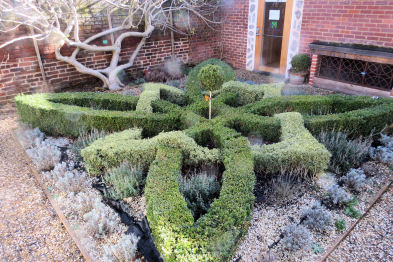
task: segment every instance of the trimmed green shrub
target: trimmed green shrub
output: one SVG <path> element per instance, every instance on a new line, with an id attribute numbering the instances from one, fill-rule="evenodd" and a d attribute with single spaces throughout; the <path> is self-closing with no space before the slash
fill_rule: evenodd
<path id="1" fill-rule="evenodd" d="M 284 167 L 291 169 L 302 168 L 308 173 L 312 175 L 322 171 L 326 169 L 328 165 L 331 156 L 324 146 L 317 141 L 308 131 L 304 126 L 302 117 L 299 113 L 292 112 L 275 115 L 275 118 L 278 118 L 281 124 L 281 142 L 269 145 L 253 146 L 252 150 L 255 158 L 255 172 L 260 173 L 266 172 L 269 173 L 277 172 Z"/>
<path id="2" fill-rule="evenodd" d="M 317 138 L 320 143 L 324 144 L 327 149 L 332 155 L 329 164 L 329 169 L 334 172 L 340 175 L 346 174 L 351 168 L 356 167 L 360 165 L 367 155 L 372 141 L 370 138 L 363 139 L 362 137 L 352 140 L 349 139 L 347 134 L 342 132 L 330 131 L 324 131 L 319 134 Z"/>
<path id="3" fill-rule="evenodd" d="M 292 96 L 267 98 L 243 107 L 244 112 L 265 116 L 271 116 L 278 113 L 294 111 L 303 114 L 305 126 L 312 134 L 317 135 L 325 130 L 329 130 L 346 131 L 351 137 L 368 136 L 373 132 L 377 132 L 393 122 L 393 100 L 389 98 L 384 98 L 374 99 L 370 97 L 342 96 L 344 95 L 330 95 L 326 96 Z"/>
<path id="4" fill-rule="evenodd" d="M 210 150 L 197 145 L 195 141 L 183 132 L 179 131 L 175 131 L 166 133 L 162 133 L 152 138 L 142 139 L 142 129 L 130 129 L 118 133 L 112 134 L 97 140 L 81 151 L 85 164 L 86 170 L 93 175 L 98 175 L 109 169 L 120 165 L 122 162 L 127 161 L 132 165 L 140 165 L 142 169 L 146 170 L 155 157 L 157 149 L 160 145 L 165 145 L 182 149 L 183 154 L 187 157 L 187 161 L 194 164 L 203 163 L 214 163 L 219 161 L 219 153 L 217 149 Z"/>
<path id="5" fill-rule="evenodd" d="M 181 174 L 178 179 L 179 189 L 193 215 L 194 218 L 198 218 L 202 215 L 206 213 L 215 197 L 218 196 L 220 185 L 215 176 L 212 176 L 205 173 L 200 174 L 195 174 L 188 177 L 183 177 Z"/>
<path id="6" fill-rule="evenodd" d="M 145 190 L 147 205 L 147 216 L 156 246 L 166 261 L 225 261 L 230 258 L 238 241 L 247 231 L 254 199 L 253 192 L 255 180 L 254 169 L 259 172 L 278 172 L 282 167 L 312 174 L 324 170 L 328 165 L 330 154 L 310 133 L 317 134 L 322 130 L 353 128 L 351 135 L 381 130 L 385 124 L 392 122 L 393 114 L 392 100 L 337 96 L 270 97 L 278 94 L 277 89 L 266 88 L 262 97 L 260 91 L 248 86 L 238 91 L 229 89 L 219 93 L 214 100 L 214 120 L 206 121 L 207 104 L 203 99 L 198 74 L 202 67 L 209 64 L 218 65 L 223 70 L 224 82 L 236 79 L 232 68 L 220 60 L 210 59 L 192 69 L 187 80 L 185 97 L 181 90 L 168 88 L 164 85 L 147 84 L 141 98 L 109 94 L 84 93 L 23 95 L 15 98 L 21 120 L 32 124 L 51 134 L 77 136 L 81 130 L 86 132 L 94 128 L 107 131 L 122 131 L 96 140 L 81 151 L 87 171 L 92 175 L 100 175 L 126 161 L 131 165 L 140 164 L 141 169 L 148 172 Z M 214 199 L 206 213 L 195 221 L 179 189 L 178 176 L 182 168 L 212 163 L 217 163 L 224 166 L 221 190 L 218 198 Z M 265 140 L 277 143 L 250 148 L 249 140 L 241 135 L 258 134 Z M 249 104 L 236 108 L 229 105 L 239 106 L 237 99 Z M 256 91 L 256 97 L 249 95 Z"/>
<path id="7" fill-rule="evenodd" d="M 225 117 L 224 123 L 226 127 L 232 128 L 241 133 L 242 135 L 247 136 L 251 134 L 257 134 L 261 136 L 265 140 L 271 142 L 278 142 L 280 138 L 281 130 L 281 125 L 279 119 L 271 117 L 262 117 L 252 114 L 246 114 L 248 113 L 241 114 L 237 113 L 233 113 Z"/>
<path id="8" fill-rule="evenodd" d="M 310 57 L 306 54 L 298 54 L 294 56 L 293 57 L 291 61 L 291 71 L 296 73 L 308 71 L 311 65 L 311 61 Z"/>
<path id="9" fill-rule="evenodd" d="M 202 90 L 200 81 L 198 77 L 199 71 L 206 65 L 217 65 L 221 67 L 223 71 L 224 81 L 225 82 L 232 80 L 235 80 L 236 76 L 233 70 L 229 65 L 222 61 L 217 59 L 209 59 L 194 67 L 189 73 L 185 85 L 187 98 L 190 103 L 199 101 L 203 99 L 202 94 Z"/>
<path id="10" fill-rule="evenodd" d="M 129 197 L 134 197 L 139 195 L 142 187 L 145 182 L 145 178 L 143 172 L 140 168 L 134 166 L 127 162 L 123 162 L 117 167 L 110 169 L 107 174 L 103 177 L 103 181 L 108 189 L 107 196 L 113 199 L 123 199 Z"/>
<path id="11" fill-rule="evenodd" d="M 202 67 L 199 72 L 198 75 L 199 81 L 200 79 L 202 89 L 206 90 L 207 91 L 213 91 L 219 89 L 222 85 L 224 81 L 224 75 L 223 71 L 221 67 L 217 65 L 216 65 L 209 64 Z"/>
<path id="12" fill-rule="evenodd" d="M 135 110 L 138 101 L 138 97 L 132 96 L 128 96 L 112 93 L 104 93 L 82 92 L 64 92 L 66 93 L 44 94 L 40 94 L 46 99 L 51 102 L 77 106 L 100 110 L 125 111 L 131 111 Z M 39 96 L 36 94 L 28 98 L 34 98 L 34 96 Z M 16 101 L 20 101 L 20 99 L 16 99 Z M 39 99 L 38 97 L 35 98 Z"/>
<path id="13" fill-rule="evenodd" d="M 186 98 L 183 91 L 181 89 L 163 84 L 155 83 L 147 83 L 143 85 L 143 91 L 141 94 L 136 107 L 136 111 L 148 113 L 153 113 L 153 108 L 152 103 L 157 100 L 162 99 L 167 100 L 176 104 L 184 105 L 186 101 Z"/>
<path id="14" fill-rule="evenodd" d="M 361 136 L 368 136 L 374 133 L 378 133 L 379 132 L 388 125 L 393 122 L 393 99 L 388 100 L 384 100 L 386 103 L 362 109 L 355 110 L 343 113 L 309 117 L 305 116 L 305 125 L 310 131 L 312 133 L 316 135 L 320 133 L 324 130 L 336 130 L 346 132 L 350 138 L 355 138 Z"/>
<path id="15" fill-rule="evenodd" d="M 53 94 L 19 95 L 15 97 L 15 101 L 19 117 L 22 122 L 28 123 L 51 135 L 62 135 L 75 137 L 79 136 L 80 132 L 88 132 L 94 128 L 100 130 L 111 131 L 119 131 L 134 127 L 140 127 L 144 129 L 144 135 L 147 136 L 155 135 L 162 131 L 168 131 L 176 129 L 179 125 L 181 114 L 177 111 L 165 114 L 147 114 L 142 112 L 130 111 L 120 111 L 118 110 L 135 109 L 138 99 L 137 97 L 105 93 L 57 93 Z M 96 101 L 96 104 L 101 104 L 103 109 L 92 109 L 90 100 Z"/>
<path id="16" fill-rule="evenodd" d="M 222 87 L 219 91 L 220 93 L 225 92 L 232 92 L 237 94 L 235 100 L 236 104 L 233 106 L 240 106 L 252 103 L 260 100 L 263 98 L 276 97 L 280 97 L 281 93 L 284 83 L 278 83 L 259 85 L 249 85 L 249 84 L 237 81 L 229 81 L 224 83 Z"/>
<path id="17" fill-rule="evenodd" d="M 223 83 L 224 82 L 224 78 L 223 71 L 220 66 L 208 64 L 201 68 L 199 72 L 198 77 L 202 85 L 201 86 L 203 90 L 209 91 L 209 106 L 208 117 L 210 121 L 211 119 L 212 101 L 212 91 L 219 89 Z"/>
<path id="18" fill-rule="evenodd" d="M 223 127 L 210 125 L 214 137 L 222 152 L 225 169 L 222 179 L 222 185 L 219 197 L 211 205 L 207 213 L 201 217 L 194 223 L 192 215 L 180 193 L 177 182 L 177 175 L 181 169 L 182 156 L 181 151 L 172 147 L 159 147 L 156 158 L 150 167 L 145 190 L 147 205 L 147 215 L 152 231 L 156 246 L 166 261 L 226 261 L 231 255 L 238 240 L 247 230 L 247 222 L 250 217 L 254 197 L 252 193 L 255 180 L 253 173 L 253 167 L 252 156 L 246 139 L 241 137 L 235 138 L 236 133 Z"/>

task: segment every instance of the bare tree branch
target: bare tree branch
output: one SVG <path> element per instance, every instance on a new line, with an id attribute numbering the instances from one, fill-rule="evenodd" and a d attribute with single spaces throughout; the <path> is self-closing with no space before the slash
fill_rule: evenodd
<path id="1" fill-rule="evenodd" d="M 184 30 L 173 25 L 169 18 L 169 13 L 178 14 L 190 13 L 209 26 L 219 23 L 214 17 L 219 5 L 213 0 L 88 0 L 12 0 L 0 0 L 0 32 L 7 32 L 17 31 L 24 27 L 34 31 L 35 35 L 20 35 L 0 44 L 0 49 L 23 39 L 47 40 L 54 44 L 56 58 L 74 66 L 78 72 L 94 76 L 102 80 L 103 85 L 111 89 L 120 88 L 122 84 L 117 76 L 119 72 L 133 66 L 135 59 L 147 40 L 155 29 L 170 30 L 180 33 L 187 34 Z M 106 17 L 110 14 L 118 14 L 117 18 L 122 17 L 120 25 L 113 27 L 104 23 L 103 25 L 108 27 L 84 40 L 82 33 L 86 17 Z M 90 68 L 78 61 L 77 56 L 81 50 L 93 52 L 111 52 L 112 56 L 109 66 L 103 69 Z M 130 37 L 136 37 L 141 38 L 138 44 L 126 63 L 120 64 L 120 56 L 123 40 Z M 114 38 L 109 45 L 94 44 L 94 41 L 109 35 Z M 70 56 L 63 55 L 60 50 L 64 45 L 75 48 Z"/>

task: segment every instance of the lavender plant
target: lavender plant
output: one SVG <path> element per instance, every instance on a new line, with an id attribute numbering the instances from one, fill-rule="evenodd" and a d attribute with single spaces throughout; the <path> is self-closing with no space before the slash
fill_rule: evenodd
<path id="1" fill-rule="evenodd" d="M 118 199 L 123 199 L 129 197 L 134 197 L 140 194 L 141 189 L 145 182 L 145 178 L 142 169 L 138 167 L 133 166 L 128 162 L 124 162 L 118 167 L 111 169 L 103 178 L 104 182 L 109 189 L 108 190 L 107 196 L 111 198 Z"/>
<path id="2" fill-rule="evenodd" d="M 364 159 L 367 155 L 372 142 L 371 138 L 362 138 L 362 137 L 352 140 L 349 139 L 346 133 L 334 131 L 328 132 L 321 132 L 317 138 L 320 143 L 324 144 L 326 148 L 332 155 L 329 165 L 329 169 L 334 172 L 338 174 L 344 174 L 349 171 L 350 168 L 354 167 L 359 166 Z"/>
<path id="3" fill-rule="evenodd" d="M 105 245 L 104 248 L 105 252 L 104 261 L 113 262 L 139 262 L 140 260 L 136 258 L 138 238 L 133 234 L 123 234 L 116 244 L 112 245 Z"/>
<path id="4" fill-rule="evenodd" d="M 71 148 L 72 151 L 75 155 L 77 159 L 81 160 L 81 150 L 86 147 L 92 143 L 96 140 L 105 136 L 106 135 L 105 131 L 99 131 L 96 129 L 92 129 L 91 133 L 81 132 L 78 138 L 76 139 Z"/>
<path id="5" fill-rule="evenodd" d="M 200 174 L 195 174 L 188 178 L 184 177 L 180 175 L 178 179 L 179 189 L 187 203 L 187 205 L 191 210 L 194 217 L 198 217 L 202 214 L 206 213 L 215 196 L 219 193 L 220 185 L 216 180 L 215 176 L 211 176 L 205 173 Z"/>
<path id="6" fill-rule="evenodd" d="M 366 186 L 367 182 L 366 176 L 363 170 L 359 168 L 360 169 L 351 169 L 346 175 L 341 178 L 341 181 L 350 188 L 356 191 L 356 192 L 360 192 L 362 188 L 363 188 Z"/>
<path id="7" fill-rule="evenodd" d="M 347 194 L 345 190 L 341 188 L 336 184 L 335 184 L 328 188 L 328 195 L 333 204 L 342 206 L 343 205 L 351 200 L 350 196 Z"/>
<path id="8" fill-rule="evenodd" d="M 311 208 L 307 209 L 302 213 L 302 217 L 304 220 L 303 224 L 313 229 L 320 231 L 325 231 L 331 228 L 332 220 L 332 216 L 329 211 L 328 211 L 318 202 L 316 202 Z"/>
<path id="9" fill-rule="evenodd" d="M 307 228 L 301 225 L 294 224 L 290 224 L 284 229 L 283 236 L 284 236 L 281 241 L 282 244 L 285 249 L 291 252 L 293 252 L 302 249 L 310 249 L 312 243 L 311 239 L 311 235 Z"/>
<path id="10" fill-rule="evenodd" d="M 382 134 L 381 135 L 380 141 L 382 144 L 382 146 L 378 146 L 377 148 L 370 148 L 369 154 L 372 159 L 376 160 L 389 165 L 393 165 L 393 137 Z"/>
<path id="11" fill-rule="evenodd" d="M 98 238 L 104 238 L 108 234 L 115 232 L 119 226 L 120 222 L 120 218 L 118 216 L 111 208 L 107 206 L 97 199 L 94 204 L 94 206 L 92 210 L 84 215 L 83 218 L 85 221 L 85 227 L 88 233 Z"/>
<path id="12" fill-rule="evenodd" d="M 47 141 L 40 141 L 40 138 L 36 138 L 35 146 L 32 147 L 26 150 L 26 152 L 33 162 L 39 171 L 47 171 L 53 169 L 58 162 L 59 164 L 59 162 L 61 158 L 61 153 L 59 149 L 51 144 L 46 142 Z"/>

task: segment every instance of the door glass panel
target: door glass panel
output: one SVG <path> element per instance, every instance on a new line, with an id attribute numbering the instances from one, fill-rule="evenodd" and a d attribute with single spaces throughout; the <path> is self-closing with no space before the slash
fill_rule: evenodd
<path id="1" fill-rule="evenodd" d="M 264 16 L 264 20 L 262 34 L 262 49 L 260 62 L 262 66 L 267 66 L 275 68 L 279 68 L 280 66 L 281 53 L 283 36 L 286 1 L 284 0 L 265 0 Z"/>

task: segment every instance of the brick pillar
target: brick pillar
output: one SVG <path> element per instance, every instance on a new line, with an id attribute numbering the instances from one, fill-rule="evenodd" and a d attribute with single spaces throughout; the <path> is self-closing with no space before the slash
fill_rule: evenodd
<path id="1" fill-rule="evenodd" d="M 311 64 L 309 80 L 309 86 L 311 86 L 312 87 L 314 83 L 314 78 L 317 73 L 319 69 L 320 56 L 317 54 L 313 54 L 312 56 L 312 60 Z"/>

